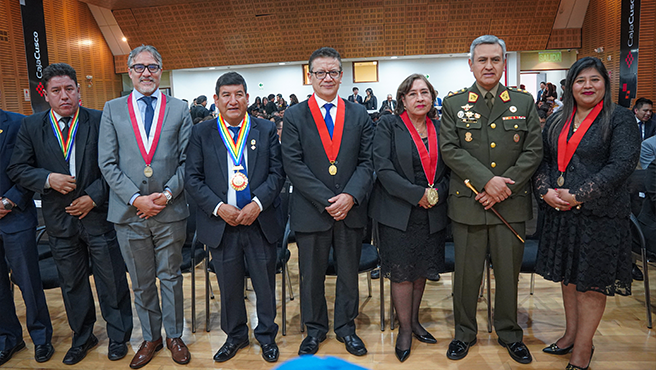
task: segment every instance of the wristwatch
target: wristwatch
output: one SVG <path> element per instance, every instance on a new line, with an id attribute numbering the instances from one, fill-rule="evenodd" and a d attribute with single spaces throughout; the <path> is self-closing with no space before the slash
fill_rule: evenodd
<path id="1" fill-rule="evenodd" d="M 173 198 L 171 192 L 167 190 L 163 191 L 163 193 L 166 198 L 166 202 L 168 205 L 172 199 Z"/>
<path id="2" fill-rule="evenodd" d="M 9 210 L 13 209 L 14 205 L 13 204 L 10 200 L 6 198 L 2 198 L 1 202 L 3 207 L 5 210 Z"/>

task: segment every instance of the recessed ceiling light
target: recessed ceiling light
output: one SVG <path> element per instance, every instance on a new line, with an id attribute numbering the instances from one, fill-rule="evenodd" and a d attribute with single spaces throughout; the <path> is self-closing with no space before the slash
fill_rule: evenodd
<path id="1" fill-rule="evenodd" d="M 282 65 L 280 66 L 287 64 L 283 62 L 280 62 L 279 65 Z"/>
<path id="2" fill-rule="evenodd" d="M 214 70 L 217 68 L 215 67 L 210 67 L 209 70 Z"/>
<path id="3" fill-rule="evenodd" d="M 396 59 L 399 57 L 395 56 L 392 56 L 391 59 Z"/>
<path id="4" fill-rule="evenodd" d="M 126 37 L 122 37 L 122 41 L 125 42 L 127 42 L 127 38 Z"/>

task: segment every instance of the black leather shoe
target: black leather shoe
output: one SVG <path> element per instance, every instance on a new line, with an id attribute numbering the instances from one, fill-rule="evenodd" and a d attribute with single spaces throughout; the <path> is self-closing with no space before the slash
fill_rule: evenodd
<path id="1" fill-rule="evenodd" d="M 469 348 L 475 344 L 477 340 L 475 337 L 474 340 L 469 343 L 454 339 L 449 345 L 446 356 L 452 360 L 459 360 L 465 357 L 468 353 Z"/>
<path id="2" fill-rule="evenodd" d="M 439 281 L 440 280 L 440 276 L 441 275 L 437 274 L 433 276 L 428 276 L 427 279 L 428 280 L 435 282 Z"/>
<path id="3" fill-rule="evenodd" d="M 519 363 L 523 364 L 527 364 L 532 362 L 532 357 L 529 350 L 524 343 L 520 341 L 507 344 L 500 339 L 498 339 L 498 343 L 502 346 L 506 348 L 512 359 Z"/>
<path id="4" fill-rule="evenodd" d="M 224 362 L 229 360 L 235 356 L 239 349 L 245 348 L 249 345 L 249 341 L 247 337 L 245 340 L 239 343 L 232 343 L 226 342 L 217 352 L 213 357 L 214 361 L 219 362 Z"/>
<path id="5" fill-rule="evenodd" d="M 593 345 L 591 352 L 590 359 L 587 366 L 583 368 L 575 365 L 573 365 L 570 363 L 569 362 L 565 370 L 588 370 L 594 353 L 594 347 Z"/>
<path id="6" fill-rule="evenodd" d="M 0 365 L 4 364 L 5 363 L 11 359 L 14 354 L 21 350 L 25 348 L 25 343 L 22 339 L 21 342 L 17 344 L 13 347 L 12 348 L 0 351 Z"/>
<path id="7" fill-rule="evenodd" d="M 411 348 L 410 348 L 406 350 L 402 350 L 397 347 L 395 347 L 395 353 L 397 358 L 400 362 L 404 362 L 409 356 L 411 352 Z"/>
<path id="8" fill-rule="evenodd" d="M 542 351 L 548 354 L 557 355 L 565 355 L 571 352 L 573 348 L 573 344 L 565 348 L 560 348 L 555 342 L 544 348 L 543 349 Z"/>
<path id="9" fill-rule="evenodd" d="M 110 342 L 108 348 L 108 356 L 109 360 L 114 361 L 120 360 L 126 356 L 128 350 L 127 345 L 124 341 L 123 343 L 116 342 L 110 339 Z"/>
<path id="10" fill-rule="evenodd" d="M 336 339 L 340 342 L 344 343 L 347 351 L 353 355 L 358 356 L 362 356 L 366 354 L 367 350 L 362 340 L 354 333 L 354 334 L 343 337 L 336 336 Z"/>
<path id="11" fill-rule="evenodd" d="M 633 280 L 639 281 L 643 281 L 644 280 L 644 276 L 642 272 L 638 267 L 637 264 L 634 263 L 632 266 L 632 276 Z"/>
<path id="12" fill-rule="evenodd" d="M 278 360 L 279 354 L 279 349 L 276 343 L 272 343 L 268 344 L 261 344 L 262 354 L 263 359 L 268 362 L 275 362 Z"/>
<path id="13" fill-rule="evenodd" d="M 69 365 L 73 365 L 78 363 L 86 357 L 87 352 L 98 344 L 98 340 L 92 333 L 87 342 L 80 346 L 71 347 L 66 354 L 63 359 L 62 363 Z"/>
<path id="14" fill-rule="evenodd" d="M 37 362 L 42 363 L 47 361 L 51 358 L 55 351 L 54 348 L 51 343 L 47 343 L 45 344 L 35 345 L 35 355 L 34 357 Z"/>
<path id="15" fill-rule="evenodd" d="M 413 332 L 413 336 L 418 340 L 421 342 L 426 343 L 433 344 L 437 343 L 437 341 L 430 333 L 426 332 L 426 334 L 420 335 Z"/>
<path id="16" fill-rule="evenodd" d="M 323 334 L 319 337 L 315 337 L 308 335 L 302 342 L 299 348 L 298 355 L 310 355 L 314 354 L 318 351 L 319 345 L 322 342 L 326 339 L 326 335 Z"/>

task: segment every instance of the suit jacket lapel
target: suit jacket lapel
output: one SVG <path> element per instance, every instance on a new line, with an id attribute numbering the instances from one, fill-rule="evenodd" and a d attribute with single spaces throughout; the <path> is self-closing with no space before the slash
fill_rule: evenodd
<path id="1" fill-rule="evenodd" d="M 9 117 L 8 116 L 4 111 L 0 110 L 0 148 L 4 148 L 4 144 L 6 140 L 6 138 L 8 134 L 7 122 L 9 121 Z"/>
<path id="2" fill-rule="evenodd" d="M 66 174 L 70 174 L 69 166 L 64 157 L 62 150 L 56 137 L 53 130 L 49 116 L 50 116 L 50 110 L 45 112 L 43 119 L 42 132 L 46 142 L 45 144 L 49 149 L 54 159 L 61 167 L 61 172 Z"/>
<path id="3" fill-rule="evenodd" d="M 218 130 L 218 126 L 214 124 L 212 132 L 213 132 L 212 139 L 215 145 L 214 146 L 217 156 L 219 167 L 220 173 L 226 174 L 228 169 L 227 158 L 228 153 L 224 143 Z"/>
<path id="4" fill-rule="evenodd" d="M 90 127 L 88 120 L 88 113 L 80 108 L 80 112 L 78 122 L 78 127 L 74 143 L 76 151 L 76 162 L 75 160 L 76 176 L 78 176 L 81 172 L 82 165 L 85 158 L 85 148 L 87 143 L 88 135 Z"/>
<path id="5" fill-rule="evenodd" d="M 415 178 L 414 173 L 412 157 L 414 143 L 407 128 L 400 117 L 396 117 L 395 122 L 396 126 L 395 135 L 395 144 L 397 157 L 403 173 L 408 180 L 414 183 Z"/>
<path id="6" fill-rule="evenodd" d="M 257 145 L 260 136 L 259 131 L 255 122 L 251 120 L 251 128 L 248 135 L 244 150 L 248 155 L 248 176 L 251 176 L 252 172 L 255 168 L 256 162 L 258 156 L 259 146 Z"/>
<path id="7" fill-rule="evenodd" d="M 468 93 L 473 93 L 477 95 L 477 100 L 471 103 L 468 95 L 468 104 L 474 106 L 473 112 L 479 113 L 482 117 L 489 118 L 491 113 L 485 101 L 485 98 L 479 90 L 475 82 L 469 90 Z"/>
<path id="8" fill-rule="evenodd" d="M 494 102 L 493 108 L 489 118 L 490 118 L 490 123 L 497 119 L 507 110 L 511 103 L 509 99 L 506 103 L 500 97 L 507 89 L 506 87 L 500 84 L 497 90 L 497 93 L 495 97 Z"/>

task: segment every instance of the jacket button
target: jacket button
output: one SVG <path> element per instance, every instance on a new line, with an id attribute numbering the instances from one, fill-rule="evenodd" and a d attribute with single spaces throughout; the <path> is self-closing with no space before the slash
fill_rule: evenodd
<path id="1" fill-rule="evenodd" d="M 493 129 L 497 128 L 496 127 L 496 124 L 495 123 L 491 123 L 490 127 Z"/>
<path id="2" fill-rule="evenodd" d="M 466 127 L 469 128 L 470 126 L 470 124 L 466 124 Z"/>
<path id="3" fill-rule="evenodd" d="M 339 184 L 335 184 L 335 188 L 339 189 L 340 187 L 340 185 Z"/>
<path id="4" fill-rule="evenodd" d="M 147 184 L 147 181 L 143 180 L 142 183 L 143 184 Z"/>
<path id="5" fill-rule="evenodd" d="M 456 194 L 459 195 L 460 194 L 459 191 L 456 191 Z"/>
<path id="6" fill-rule="evenodd" d="M 518 125 L 514 125 L 514 128 L 517 129 L 518 129 Z"/>
<path id="7" fill-rule="evenodd" d="M 492 162 L 491 165 L 492 168 L 495 168 L 496 167 L 496 163 L 494 162 Z"/>
<path id="8" fill-rule="evenodd" d="M 495 148 L 496 147 L 496 143 L 494 142 L 493 141 L 490 145 L 491 148 Z"/>

